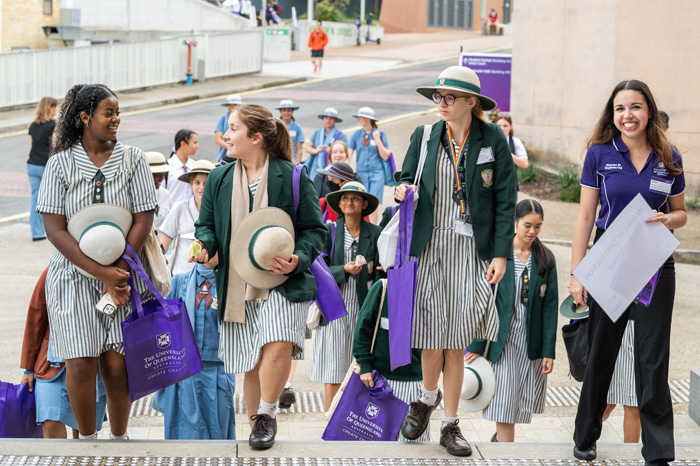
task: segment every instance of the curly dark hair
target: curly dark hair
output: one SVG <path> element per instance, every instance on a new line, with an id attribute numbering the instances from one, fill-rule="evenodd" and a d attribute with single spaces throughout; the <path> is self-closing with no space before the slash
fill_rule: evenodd
<path id="1" fill-rule="evenodd" d="M 84 112 L 91 117 L 101 101 L 112 96 L 116 97 L 116 94 L 106 86 L 102 84 L 79 84 L 72 87 L 66 95 L 60 109 L 52 142 L 51 155 L 68 149 L 82 137 L 84 128 L 80 115 Z"/>

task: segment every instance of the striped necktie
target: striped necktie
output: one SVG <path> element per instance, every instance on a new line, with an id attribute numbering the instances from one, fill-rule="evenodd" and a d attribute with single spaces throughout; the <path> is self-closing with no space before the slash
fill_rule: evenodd
<path id="1" fill-rule="evenodd" d="M 93 204 L 100 203 L 105 203 L 104 196 L 104 183 L 105 177 L 99 169 L 95 176 L 95 183 L 93 195 Z"/>

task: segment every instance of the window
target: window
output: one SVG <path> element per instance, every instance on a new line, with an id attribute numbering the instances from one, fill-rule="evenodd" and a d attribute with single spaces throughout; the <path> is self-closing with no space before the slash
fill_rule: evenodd
<path id="1" fill-rule="evenodd" d="M 472 29 L 473 25 L 473 6 L 474 0 L 427 0 L 428 9 L 427 14 L 427 26 L 435 28 L 462 29 Z"/>
<path id="2" fill-rule="evenodd" d="M 43 3 L 43 14 L 46 15 L 52 15 L 53 13 L 53 0 L 44 0 Z"/>

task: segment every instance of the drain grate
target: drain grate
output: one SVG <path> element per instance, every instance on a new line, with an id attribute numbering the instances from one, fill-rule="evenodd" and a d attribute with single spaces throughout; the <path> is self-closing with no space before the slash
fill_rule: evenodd
<path id="1" fill-rule="evenodd" d="M 296 402 L 288 409 L 278 409 L 282 413 L 323 413 L 325 406 L 325 398 L 322 392 L 296 392 Z M 580 398 L 580 387 L 548 387 L 546 397 L 546 407 L 568 407 L 577 406 Z M 129 417 L 159 417 L 163 414 L 152 408 L 153 394 L 133 402 Z M 669 381 L 670 390 L 673 403 L 685 403 L 689 401 L 690 379 Z M 238 393 L 234 395 L 236 413 L 245 413 L 246 409 L 242 393 Z M 438 409 L 445 409 L 442 401 Z"/>

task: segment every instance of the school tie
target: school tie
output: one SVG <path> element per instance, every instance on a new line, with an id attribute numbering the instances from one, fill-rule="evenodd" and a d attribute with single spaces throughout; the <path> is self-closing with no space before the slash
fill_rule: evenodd
<path id="1" fill-rule="evenodd" d="M 93 204 L 100 203 L 104 203 L 104 183 L 105 177 L 99 169 L 95 176 L 95 185 L 93 195 Z"/>
<path id="2" fill-rule="evenodd" d="M 529 283 L 528 270 L 526 266 L 525 268 L 522 275 L 522 285 L 521 300 L 523 304 L 527 305 L 527 304 L 529 297 Z"/>
<path id="3" fill-rule="evenodd" d="M 206 309 L 210 308 L 213 302 L 213 299 L 210 292 L 211 283 L 209 280 L 205 280 L 201 285 L 196 295 L 195 303 L 198 308 L 200 304 L 203 299 L 204 299 Z"/>

